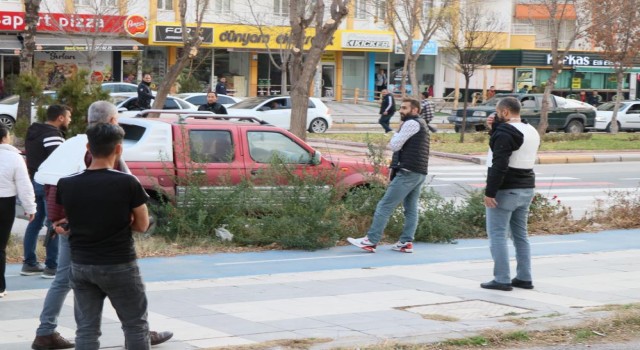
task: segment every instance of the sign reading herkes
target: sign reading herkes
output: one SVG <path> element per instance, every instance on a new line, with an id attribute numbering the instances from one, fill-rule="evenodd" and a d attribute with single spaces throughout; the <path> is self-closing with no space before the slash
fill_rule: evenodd
<path id="1" fill-rule="evenodd" d="M 154 30 L 154 34 L 153 41 L 160 43 L 183 43 L 183 30 L 182 26 L 168 25 L 155 25 Z M 198 34 L 202 40 L 202 44 L 209 45 L 213 44 L 213 36 L 214 32 L 213 28 L 209 27 L 201 27 Z M 191 34 L 191 32 L 196 30 L 196 26 L 190 26 L 186 28 L 187 30 L 187 34 Z"/>

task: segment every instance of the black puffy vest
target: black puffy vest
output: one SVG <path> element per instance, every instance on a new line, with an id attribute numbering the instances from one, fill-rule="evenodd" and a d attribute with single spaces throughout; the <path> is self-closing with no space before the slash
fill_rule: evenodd
<path id="1" fill-rule="evenodd" d="M 430 136 L 424 119 L 414 116 L 407 119 L 408 120 L 416 120 L 420 125 L 420 130 L 406 141 L 401 150 L 394 153 L 392 158 L 391 167 L 397 169 L 405 169 L 414 172 L 424 174 L 428 174 L 429 145 L 430 141 Z"/>

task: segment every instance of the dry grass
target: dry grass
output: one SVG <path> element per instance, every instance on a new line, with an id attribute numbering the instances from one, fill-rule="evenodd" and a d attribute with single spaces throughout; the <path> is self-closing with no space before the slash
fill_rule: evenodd
<path id="1" fill-rule="evenodd" d="M 610 311 L 613 315 L 601 319 L 591 320 L 574 327 L 564 327 L 547 331 L 529 331 L 523 330 L 509 331 L 487 330 L 476 336 L 450 340 L 432 344 L 412 344 L 388 343 L 367 347 L 359 348 L 365 350 L 462 350 L 483 348 L 488 349 L 505 349 L 524 348 L 536 346 L 559 346 L 577 344 L 585 344 L 586 348 L 589 344 L 604 343 L 620 343 L 638 339 L 640 335 L 640 304 L 628 304 L 626 305 L 614 305 L 591 309 L 595 311 Z M 523 324 L 527 322 L 523 319 L 515 324 Z M 547 317 L 556 317 L 554 313 Z M 518 319 L 509 319 L 510 322 Z"/>

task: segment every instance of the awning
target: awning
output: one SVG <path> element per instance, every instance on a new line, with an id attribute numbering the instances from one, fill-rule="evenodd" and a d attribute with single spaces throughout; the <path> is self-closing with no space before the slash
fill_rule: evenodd
<path id="1" fill-rule="evenodd" d="M 576 73 L 577 72 L 584 73 L 605 73 L 614 74 L 615 72 L 614 68 L 610 67 L 601 67 L 583 66 L 579 66 L 575 68 Z M 625 70 L 625 73 L 640 73 L 640 67 L 636 67 Z"/>
<path id="2" fill-rule="evenodd" d="M 36 37 L 36 51 L 89 51 L 89 49 L 100 51 L 137 51 L 142 49 L 143 45 L 134 39 L 123 37 L 98 37 L 94 39 L 86 36 L 58 36 L 39 34 Z M 0 36 L 0 53 L 5 54 L 18 54 L 22 46 L 16 36 Z"/>

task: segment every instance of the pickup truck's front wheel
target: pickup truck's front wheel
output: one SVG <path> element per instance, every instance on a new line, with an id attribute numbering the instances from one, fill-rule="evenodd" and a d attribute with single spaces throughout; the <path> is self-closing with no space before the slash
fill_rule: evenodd
<path id="1" fill-rule="evenodd" d="M 584 127 L 583 123 L 579 120 L 574 119 L 570 121 L 567 125 L 564 130 L 566 133 L 570 133 L 575 134 L 584 132 Z"/>
<path id="2" fill-rule="evenodd" d="M 310 123 L 309 130 L 307 131 L 314 133 L 324 133 L 328 129 L 328 125 L 327 121 L 321 118 L 316 118 Z"/>

